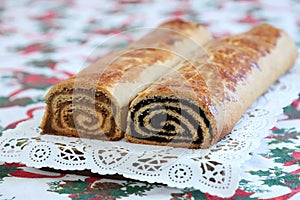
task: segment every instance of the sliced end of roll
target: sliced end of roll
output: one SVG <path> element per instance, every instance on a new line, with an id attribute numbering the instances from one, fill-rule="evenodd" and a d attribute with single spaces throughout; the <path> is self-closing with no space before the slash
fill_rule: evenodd
<path id="1" fill-rule="evenodd" d="M 150 95 L 133 101 L 130 107 L 128 118 L 128 124 L 125 136 L 126 140 L 129 142 L 144 144 L 158 145 L 189 148 L 195 149 L 198 148 L 206 148 L 215 143 L 213 133 L 216 129 L 214 119 L 211 115 L 211 113 L 206 113 L 204 108 L 199 107 L 199 104 L 190 98 L 182 95 L 181 96 L 172 94 L 161 94 L 159 95 Z"/>
<path id="2" fill-rule="evenodd" d="M 92 87 L 89 85 L 76 85 L 75 81 L 67 81 L 59 84 L 54 87 L 47 93 L 46 100 L 47 105 L 43 119 L 41 124 L 42 134 L 48 134 L 75 137 L 105 140 L 120 140 L 123 136 L 123 132 L 120 127 L 120 115 L 116 111 L 116 105 L 114 101 L 103 89 Z"/>

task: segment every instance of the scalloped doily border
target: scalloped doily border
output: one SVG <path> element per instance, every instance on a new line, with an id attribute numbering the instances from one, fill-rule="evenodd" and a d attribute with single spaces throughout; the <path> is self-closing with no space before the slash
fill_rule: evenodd
<path id="1" fill-rule="evenodd" d="M 43 113 L 39 111 L 35 114 L 34 118 L 19 124 L 16 128 L 5 131 L 0 139 L 0 161 L 9 162 L 21 162 L 30 167 L 37 167 L 35 168 L 48 167 L 64 170 L 81 170 L 88 169 L 95 173 L 104 174 L 120 174 L 125 177 L 143 181 L 162 183 L 172 187 L 182 188 L 190 187 L 222 197 L 229 197 L 233 195 L 238 186 L 240 178 L 240 168 L 243 163 L 251 157 L 250 153 L 256 149 L 260 144 L 261 139 L 269 133 L 269 129 L 276 124 L 276 116 L 282 112 L 281 108 L 291 102 L 297 93 L 300 85 L 299 79 L 300 65 L 298 64 L 284 76 L 271 86 L 269 90 L 254 103 L 242 117 L 235 127 L 232 133 L 212 147 L 208 149 L 200 150 L 144 145 L 133 144 L 122 141 L 114 142 L 108 142 L 57 136 L 40 135 L 38 126 Z"/>

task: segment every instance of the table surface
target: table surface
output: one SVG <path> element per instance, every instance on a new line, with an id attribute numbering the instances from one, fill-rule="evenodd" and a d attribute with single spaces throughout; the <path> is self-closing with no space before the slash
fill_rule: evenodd
<path id="1" fill-rule="evenodd" d="M 129 33 L 124 43 L 104 43 L 107 39 L 116 34 L 139 27 L 153 27 L 168 19 L 175 18 L 180 18 L 204 24 L 217 38 L 245 31 L 254 25 L 264 22 L 270 23 L 287 31 L 293 38 L 299 47 L 300 43 L 300 0 L 256 1 L 243 0 L 237 1 L 222 0 L 216 1 L 161 1 L 149 0 L 89 1 L 66 0 L 60 1 L 34 0 L 13 1 L 3 0 L 0 3 L 0 57 L 1 61 L 0 70 L 0 133 L 13 128 L 20 123 L 32 118 L 34 112 L 44 108 L 44 95 L 48 88 L 78 72 L 81 68 L 92 61 L 93 50 L 100 45 L 99 53 L 104 55 L 114 49 L 122 47 L 135 37 Z M 37 169 L 28 167 L 20 163 L 9 163 L 1 162 L 0 167 L 0 199 L 58 199 L 187 199 L 223 199 L 191 188 L 182 189 L 172 188 L 158 184 L 153 184 L 125 179 L 121 180 L 112 177 L 93 175 L 87 175 Z M 244 174 L 234 195 L 231 199 L 300 199 L 300 96 L 291 93 L 291 102 L 284 107 L 278 107 L 282 112 L 275 126 L 270 128 L 268 136 L 262 140 L 263 152 L 259 149 L 253 152 L 253 157 L 243 165 Z"/>

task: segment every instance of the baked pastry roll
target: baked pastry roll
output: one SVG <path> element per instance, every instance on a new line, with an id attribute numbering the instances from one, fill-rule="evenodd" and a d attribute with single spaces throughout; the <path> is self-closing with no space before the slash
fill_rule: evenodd
<path id="1" fill-rule="evenodd" d="M 127 129 L 125 135 L 126 140 L 130 142 L 155 145 L 165 145 L 188 148 L 208 148 L 225 136 L 230 133 L 241 116 L 254 101 L 267 90 L 269 86 L 292 67 L 297 57 L 297 48 L 291 38 L 282 30 L 267 24 L 261 24 L 244 33 L 225 38 L 218 39 L 210 42 L 204 46 L 205 51 L 199 50 L 191 60 L 182 62 L 176 66 L 173 70 L 154 83 L 136 97 L 130 104 Z"/>
<path id="2" fill-rule="evenodd" d="M 124 136 L 129 102 L 141 91 L 164 74 L 192 52 L 211 39 L 211 34 L 202 26 L 198 24 L 186 22 L 179 20 L 171 20 L 160 25 L 137 41 L 133 42 L 128 46 L 98 60 L 93 64 L 84 69 L 76 75 L 52 87 L 46 95 L 46 109 L 40 126 L 42 130 L 42 134 L 51 134 L 64 136 L 79 137 L 106 140 L 118 140 Z"/>

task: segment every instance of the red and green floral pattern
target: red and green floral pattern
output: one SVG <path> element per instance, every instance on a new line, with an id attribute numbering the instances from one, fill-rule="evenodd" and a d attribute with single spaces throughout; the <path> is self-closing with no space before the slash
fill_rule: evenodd
<path id="1" fill-rule="evenodd" d="M 102 55 L 109 53 L 116 48 L 121 48 L 135 38 L 130 33 L 124 34 L 127 39 L 116 43 L 105 42 L 112 36 L 131 29 L 142 27 L 152 27 L 166 19 L 175 18 L 181 18 L 202 23 L 211 30 L 216 38 L 225 36 L 242 31 L 256 24 L 267 22 L 283 28 L 300 44 L 299 36 L 300 32 L 300 0 L 287 0 L 269 1 L 257 0 L 249 1 L 243 0 L 201 1 L 191 0 L 187 1 L 173 0 L 160 1 L 156 0 L 86 1 L 73 0 L 55 1 L 36 0 L 32 1 L 16 1 L 2 0 L 0 4 L 0 57 L 1 61 L 0 70 L 0 138 L 4 130 L 11 129 L 20 123 L 32 118 L 36 110 L 44 109 L 44 93 L 53 85 L 75 74 L 87 63 L 92 62 L 91 53 L 97 46 Z M 158 184 L 152 184 L 130 180 L 117 180 L 100 177 L 93 177 L 45 171 L 32 168 L 16 163 L 0 163 L 0 199 L 22 199 L 26 197 L 52 199 L 75 199 L 97 200 L 112 199 L 153 199 L 192 200 L 205 199 L 213 200 L 223 199 L 190 188 L 182 189 L 171 188 Z M 283 114 L 263 142 L 262 151 L 253 152 L 253 158 L 243 166 L 244 171 L 239 186 L 233 197 L 227 199 L 243 199 L 247 200 L 260 199 L 278 200 L 291 198 L 300 199 L 300 120 L 300 96 L 282 109 Z M 29 186 L 30 189 L 23 190 L 22 186 Z M 257 163 L 257 167 L 253 167 L 252 163 Z"/>
<path id="2" fill-rule="evenodd" d="M 284 113 L 288 118 L 289 119 L 300 119 L 300 96 L 299 94 L 299 98 L 295 100 L 291 103 L 292 104 L 283 108 L 284 109 Z"/>
<path id="3" fill-rule="evenodd" d="M 84 180 L 56 182 L 50 183 L 50 191 L 56 192 L 60 194 L 68 194 L 68 197 L 73 200 L 77 199 L 92 200 L 114 200 L 119 199 L 123 197 L 129 197 L 130 195 L 134 195 L 140 197 L 146 196 L 148 191 L 150 191 L 153 189 L 163 187 L 160 185 L 146 183 L 142 183 L 131 181 L 115 182 L 111 181 L 107 182 L 108 181 L 103 181 L 99 178 L 87 178 Z"/>

